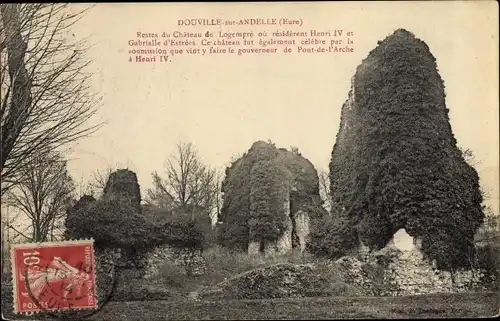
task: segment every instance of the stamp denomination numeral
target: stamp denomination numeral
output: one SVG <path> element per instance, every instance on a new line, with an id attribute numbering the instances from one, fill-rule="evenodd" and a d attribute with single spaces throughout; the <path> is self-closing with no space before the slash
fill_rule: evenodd
<path id="1" fill-rule="evenodd" d="M 24 258 L 23 263 L 27 266 L 37 265 L 40 263 L 40 259 L 39 257 L 40 253 L 37 251 L 34 251 L 30 252 L 23 252 L 23 256 Z"/>

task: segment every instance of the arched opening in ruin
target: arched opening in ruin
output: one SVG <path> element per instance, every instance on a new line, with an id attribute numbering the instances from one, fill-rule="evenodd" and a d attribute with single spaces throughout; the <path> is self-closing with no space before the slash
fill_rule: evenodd
<path id="1" fill-rule="evenodd" d="M 399 228 L 393 235 L 392 239 L 395 247 L 399 250 L 403 252 L 409 252 L 415 250 L 416 246 L 416 243 L 414 238 L 408 234 L 404 228 Z"/>
<path id="2" fill-rule="evenodd" d="M 383 248 L 389 247 L 393 247 L 397 249 L 402 252 L 408 253 L 417 250 L 421 250 L 421 241 L 409 235 L 404 227 L 400 227 L 392 231 L 394 231 L 391 236 L 386 243 L 380 242 L 381 248 L 373 248 L 367 245 L 365 245 L 359 233 L 357 233 L 358 242 L 357 253 L 364 256 L 373 251 L 379 250 Z"/>

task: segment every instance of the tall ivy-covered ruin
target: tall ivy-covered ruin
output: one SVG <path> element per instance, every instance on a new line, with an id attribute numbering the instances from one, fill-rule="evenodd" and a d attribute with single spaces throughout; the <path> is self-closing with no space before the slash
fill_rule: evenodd
<path id="1" fill-rule="evenodd" d="M 428 259 L 435 260 L 440 268 L 449 269 L 469 266 L 474 255 L 473 235 L 483 220 L 482 199 L 479 187 L 479 179 L 476 170 L 466 163 L 458 147 L 449 122 L 449 111 L 445 103 L 445 88 L 437 68 L 436 60 L 425 43 L 406 30 L 399 29 L 378 44 L 357 68 L 347 100 L 342 108 L 340 129 L 337 134 L 330 161 L 330 185 L 333 204 L 332 214 L 347 236 L 359 241 L 349 243 L 349 247 L 367 247 L 373 250 L 381 249 L 389 242 L 396 231 L 403 228 L 413 237 L 421 241 L 423 252 Z"/>
<path id="2" fill-rule="evenodd" d="M 306 237 L 309 232 L 309 220 L 325 214 L 321 206 L 322 201 L 319 195 L 319 185 L 317 171 L 309 161 L 296 152 L 276 148 L 274 144 L 258 141 L 253 144 L 247 153 L 233 163 L 226 171 L 226 176 L 222 186 L 223 196 L 223 204 L 221 214 L 219 218 L 219 241 L 225 247 L 248 252 L 249 254 L 262 253 L 266 254 L 283 253 L 295 248 L 305 249 Z"/>

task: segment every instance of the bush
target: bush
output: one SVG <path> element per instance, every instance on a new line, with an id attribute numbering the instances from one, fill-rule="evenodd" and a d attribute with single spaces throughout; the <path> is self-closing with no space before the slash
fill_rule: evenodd
<path id="1" fill-rule="evenodd" d="M 230 250 L 226 248 L 216 246 L 203 251 L 202 256 L 205 263 L 205 269 L 206 273 L 204 279 L 208 281 L 211 285 L 222 281 L 232 276 L 255 268 L 264 264 L 264 259 L 260 256 L 249 256 L 248 254 Z"/>
<path id="2" fill-rule="evenodd" d="M 357 246 L 357 240 L 354 232 L 351 226 L 328 216 L 311 220 L 310 232 L 306 246 L 308 251 L 312 254 L 318 257 L 334 259 L 339 258 L 347 254 L 352 249 Z"/>
<path id="3" fill-rule="evenodd" d="M 315 273 L 314 277 L 315 279 L 314 283 L 315 287 L 313 287 L 307 292 L 307 296 L 339 296 L 362 295 L 363 293 L 362 289 L 347 283 L 337 265 L 330 264 L 330 262 L 320 262 L 315 263 Z"/>
<path id="4" fill-rule="evenodd" d="M 482 281 L 483 285 L 490 290 L 495 291 L 500 290 L 500 244 L 496 243 L 490 243 L 482 246 L 478 246 L 478 262 L 480 268 L 486 271 L 486 274 Z"/>
<path id="5" fill-rule="evenodd" d="M 212 228 L 210 217 L 200 210 L 193 213 L 185 212 L 179 209 L 169 210 L 160 208 L 153 205 L 143 206 L 143 214 L 147 221 L 153 226 L 155 238 L 162 244 L 168 244 L 180 248 L 185 248 L 200 249 L 209 247 L 214 242 L 215 234 Z"/>
<path id="6" fill-rule="evenodd" d="M 161 283 L 171 288 L 175 288 L 180 289 L 186 288 L 191 282 L 191 280 L 187 274 L 184 267 L 179 266 L 171 262 L 164 262 L 159 268 L 159 274 L 161 279 Z"/>
<path id="7" fill-rule="evenodd" d="M 202 256 L 205 263 L 205 273 L 201 281 L 204 285 L 211 285 L 216 284 L 234 276 L 254 269 L 281 263 L 285 263 L 300 264 L 314 261 L 315 259 L 305 254 L 303 256 L 298 249 L 289 253 L 284 255 L 265 257 L 258 255 L 253 256 L 237 251 L 228 250 L 227 248 L 216 246 L 203 251 Z"/>
<path id="8" fill-rule="evenodd" d="M 171 245 L 184 248 L 202 248 L 206 246 L 208 241 L 210 241 L 212 231 L 210 218 L 206 215 L 198 213 L 197 214 L 187 213 L 179 211 L 174 211 L 168 216 L 164 225 L 164 242 Z"/>
<path id="9" fill-rule="evenodd" d="M 79 226 L 78 222 L 79 220 L 78 216 L 75 217 L 80 209 L 85 208 L 90 204 L 97 200 L 91 195 L 84 195 L 78 199 L 73 205 L 68 208 L 66 217 L 65 218 L 65 226 L 64 239 L 68 240 L 78 238 L 78 232 Z"/>
<path id="10" fill-rule="evenodd" d="M 74 215 L 68 217 L 67 223 L 68 234 L 75 238 L 93 238 L 95 242 L 95 247 L 108 248 L 143 249 L 151 247 L 158 243 L 157 236 L 152 233 L 153 229 L 152 225 L 132 207 L 122 203 L 117 200 L 105 199 L 89 203 L 87 206 L 79 208 Z"/>

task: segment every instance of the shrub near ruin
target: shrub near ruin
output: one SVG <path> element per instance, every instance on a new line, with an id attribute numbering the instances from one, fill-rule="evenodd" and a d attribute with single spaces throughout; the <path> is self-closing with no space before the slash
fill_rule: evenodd
<path id="1" fill-rule="evenodd" d="M 357 246 L 357 239 L 352 226 L 330 216 L 325 216 L 312 222 L 311 231 L 308 237 L 307 248 L 308 251 L 318 257 L 323 258 L 337 258 L 348 254 L 350 250 L 351 250 Z"/>
<path id="2" fill-rule="evenodd" d="M 85 238 L 93 238 L 95 242 L 95 247 L 106 248 L 106 247 L 113 248 L 136 249 L 146 248 L 154 241 L 151 233 L 151 227 L 145 219 L 130 206 L 122 203 L 116 200 L 108 200 L 98 200 L 78 209 L 74 216 L 68 217 L 68 231 L 71 236 L 76 239 Z"/>

